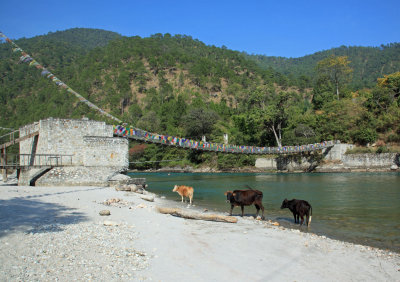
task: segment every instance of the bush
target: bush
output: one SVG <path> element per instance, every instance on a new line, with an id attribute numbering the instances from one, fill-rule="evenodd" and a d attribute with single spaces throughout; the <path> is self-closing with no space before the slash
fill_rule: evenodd
<path id="1" fill-rule="evenodd" d="M 400 135 L 398 134 L 392 134 L 387 137 L 387 142 L 400 142 Z"/>
<path id="2" fill-rule="evenodd" d="M 378 137 L 378 135 L 376 131 L 370 128 L 361 128 L 354 133 L 352 138 L 355 142 L 360 144 L 361 145 L 365 145 L 369 143 L 373 143 Z"/>
<path id="3" fill-rule="evenodd" d="M 225 169 L 236 168 L 246 166 L 254 166 L 255 164 L 255 156 L 250 155 L 232 154 L 219 154 L 218 157 L 218 164 L 217 162 L 218 169 Z"/>
<path id="4" fill-rule="evenodd" d="M 356 147 L 352 149 L 348 149 L 345 154 L 360 154 L 373 153 L 373 149 L 370 147 Z"/>
<path id="5" fill-rule="evenodd" d="M 377 148 L 376 152 L 377 154 L 384 153 L 388 153 L 391 151 L 387 148 L 389 147 L 383 146 L 381 146 Z"/>

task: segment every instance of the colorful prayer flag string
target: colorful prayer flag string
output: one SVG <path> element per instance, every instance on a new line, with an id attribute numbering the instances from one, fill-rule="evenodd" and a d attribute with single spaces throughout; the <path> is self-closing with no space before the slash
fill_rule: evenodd
<path id="1" fill-rule="evenodd" d="M 65 89 L 70 93 L 74 95 L 82 102 L 86 104 L 91 108 L 96 110 L 110 118 L 121 123 L 123 122 L 119 119 L 101 109 L 89 101 L 78 93 L 72 89 L 58 78 L 39 63 L 28 54 L 21 49 L 20 47 L 0 31 L 0 37 L 5 38 L 5 41 L 11 44 L 13 52 L 20 52 L 21 56 L 19 60 L 20 63 L 29 63 L 29 66 L 34 66 L 38 69 L 42 69 L 41 76 L 45 76 L 53 81 L 56 85 L 61 87 Z"/>

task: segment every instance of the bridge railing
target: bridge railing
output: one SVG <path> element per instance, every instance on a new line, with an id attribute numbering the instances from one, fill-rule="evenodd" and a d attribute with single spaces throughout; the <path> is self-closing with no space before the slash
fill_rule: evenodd
<path id="1" fill-rule="evenodd" d="M 12 131 L 1 136 L 0 137 L 0 144 L 6 143 L 7 142 L 11 142 L 18 138 L 19 136 L 19 130 L 12 130 Z"/>
<path id="2" fill-rule="evenodd" d="M 119 126 L 114 126 L 114 135 L 124 137 L 126 137 L 142 141 L 185 148 L 207 151 L 211 151 L 229 153 L 260 154 L 289 154 L 315 151 L 331 147 L 340 142 L 338 141 L 325 141 L 318 143 L 294 146 L 270 147 L 261 147 L 240 145 L 236 145 L 216 143 L 199 141 L 171 136 L 152 133 L 139 129 L 126 127 L 118 125 Z"/>
<path id="3" fill-rule="evenodd" d="M 73 155 L 46 154 L 37 154 L 33 155 L 29 154 L 7 154 L 6 161 L 3 161 L 0 165 L 1 168 L 8 168 L 31 167 L 41 167 L 46 166 L 50 167 L 71 166 L 72 164 L 72 159 Z"/>

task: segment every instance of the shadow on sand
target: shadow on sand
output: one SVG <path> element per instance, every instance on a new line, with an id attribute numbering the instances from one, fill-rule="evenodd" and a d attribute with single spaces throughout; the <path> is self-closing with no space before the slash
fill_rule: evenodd
<path id="1" fill-rule="evenodd" d="M 75 224 L 86 220 L 86 216 L 82 213 L 76 211 L 76 209 L 58 204 L 45 202 L 38 200 L 22 198 L 13 198 L 8 200 L 0 200 L 0 238 L 14 232 L 38 233 L 45 232 L 58 232 L 63 230 L 63 225 Z"/>

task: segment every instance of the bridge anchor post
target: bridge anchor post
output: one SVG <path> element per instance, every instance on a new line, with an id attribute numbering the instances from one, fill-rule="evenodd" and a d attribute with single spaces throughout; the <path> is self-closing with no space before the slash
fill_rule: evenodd
<path id="1" fill-rule="evenodd" d="M 2 176 L 3 182 L 6 182 L 7 180 L 7 170 L 6 165 L 7 161 L 6 152 L 6 148 L 2 148 L 0 154 L 1 164 L 3 168 L 2 169 Z"/>

